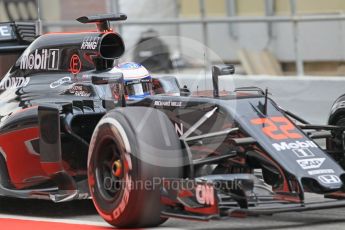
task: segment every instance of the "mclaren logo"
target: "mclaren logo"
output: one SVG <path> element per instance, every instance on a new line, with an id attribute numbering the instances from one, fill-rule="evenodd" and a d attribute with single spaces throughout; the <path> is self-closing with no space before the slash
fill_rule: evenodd
<path id="1" fill-rule="evenodd" d="M 298 141 L 294 142 L 289 142 L 291 143 L 286 142 L 276 143 L 272 144 L 274 148 L 278 151 L 290 150 L 304 148 L 317 148 L 318 146 L 312 141 L 307 141 L 303 142 L 301 141 Z"/>
<path id="2" fill-rule="evenodd" d="M 64 84 L 69 83 L 72 81 L 71 77 L 64 77 L 50 84 L 50 88 L 52 88 L 53 89 L 58 87 Z"/>
<path id="3" fill-rule="evenodd" d="M 58 69 L 59 59 L 59 50 L 57 49 L 44 49 L 40 50 L 40 51 L 36 49 L 35 52 L 32 53 L 28 55 L 23 55 L 20 62 L 20 69 L 27 70 L 56 70 Z"/>

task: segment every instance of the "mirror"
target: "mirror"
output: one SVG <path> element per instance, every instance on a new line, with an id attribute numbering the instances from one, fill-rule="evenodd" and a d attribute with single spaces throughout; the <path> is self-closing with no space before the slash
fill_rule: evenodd
<path id="1" fill-rule="evenodd" d="M 215 97 L 219 97 L 219 90 L 218 77 L 224 75 L 231 75 L 235 73 L 235 70 L 234 65 L 226 65 L 218 66 L 216 65 L 212 67 L 212 73 L 213 91 L 213 96 Z"/>
<path id="2" fill-rule="evenodd" d="M 191 92 L 185 84 L 183 88 L 180 88 L 180 95 L 183 96 L 190 96 L 191 94 Z"/>

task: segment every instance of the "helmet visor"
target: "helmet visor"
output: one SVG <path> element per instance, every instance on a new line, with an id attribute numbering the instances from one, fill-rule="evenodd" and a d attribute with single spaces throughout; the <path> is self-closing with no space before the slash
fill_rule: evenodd
<path id="1" fill-rule="evenodd" d="M 139 100 L 147 96 L 151 95 L 152 89 L 152 84 L 151 77 L 146 78 L 131 80 L 126 80 L 125 83 L 125 93 L 129 100 Z"/>

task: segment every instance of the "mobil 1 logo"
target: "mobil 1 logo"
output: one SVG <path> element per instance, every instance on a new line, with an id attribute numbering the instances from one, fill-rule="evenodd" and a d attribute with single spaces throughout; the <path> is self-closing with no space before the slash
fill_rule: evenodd
<path id="1" fill-rule="evenodd" d="M 40 50 L 36 49 L 34 52 L 28 55 L 23 54 L 23 55 L 20 62 L 20 69 L 27 70 L 58 70 L 59 66 L 60 57 L 59 56 L 59 49 L 44 49 Z"/>
<path id="2" fill-rule="evenodd" d="M 302 158 L 313 157 L 315 156 L 311 149 L 316 149 L 319 147 L 312 141 L 297 141 L 293 142 L 285 142 L 275 143 L 271 145 L 278 151 L 278 152 L 287 150 L 291 150 L 298 158 Z"/>
<path id="3" fill-rule="evenodd" d="M 298 158 L 313 157 L 315 156 L 311 150 L 307 148 L 302 148 L 298 149 L 292 149 L 292 150 Z"/>

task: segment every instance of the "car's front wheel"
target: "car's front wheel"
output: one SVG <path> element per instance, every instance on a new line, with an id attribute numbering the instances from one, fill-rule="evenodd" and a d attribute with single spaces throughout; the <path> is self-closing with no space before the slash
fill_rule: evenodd
<path id="1" fill-rule="evenodd" d="M 161 209 L 160 197 L 161 183 L 162 178 L 182 178 L 182 173 L 183 157 L 180 142 L 171 123 L 165 114 L 155 109 L 140 107 L 114 109 L 101 119 L 94 132 L 90 145 L 88 161 L 88 171 L 90 191 L 96 208 L 101 216 L 109 223 L 117 227 L 125 228 L 134 227 L 151 227 L 158 226 L 166 220 L 160 217 Z"/>
<path id="2" fill-rule="evenodd" d="M 345 153 L 343 143 L 343 133 L 341 132 L 336 132 L 335 136 L 331 139 L 327 141 L 327 149 L 333 158 L 345 169 Z M 333 125 L 337 126 L 341 126 L 345 127 L 345 115 L 342 115 L 335 121 Z"/>

